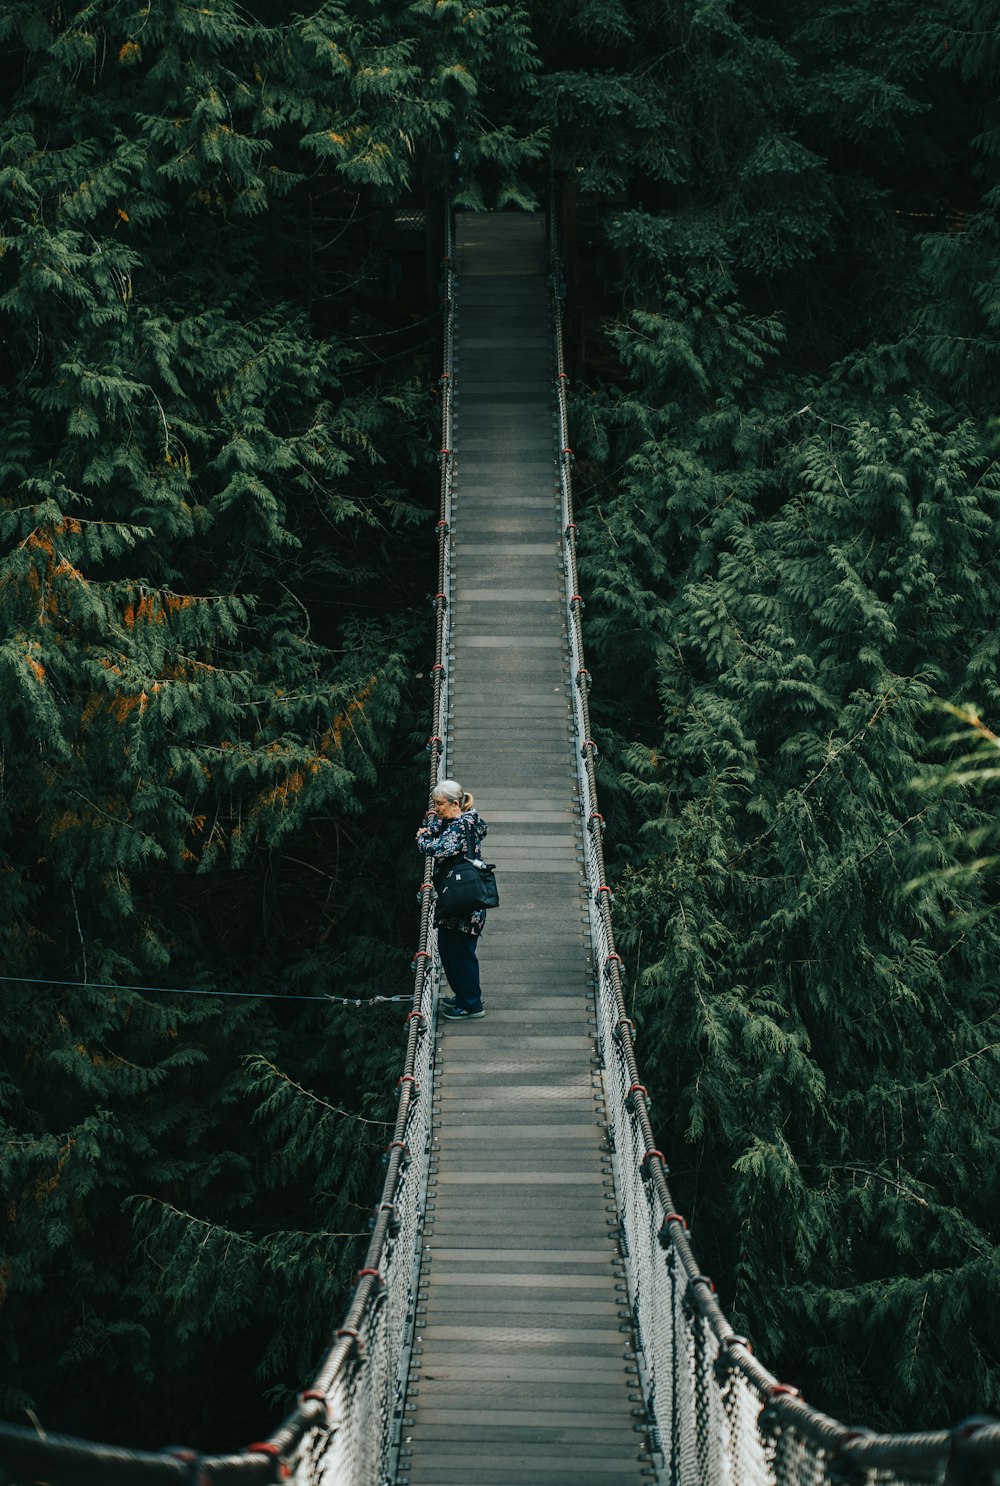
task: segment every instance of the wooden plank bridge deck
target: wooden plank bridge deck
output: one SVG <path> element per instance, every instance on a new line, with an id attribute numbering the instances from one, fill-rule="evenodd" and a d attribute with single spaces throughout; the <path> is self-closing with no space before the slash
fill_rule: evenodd
<path id="1" fill-rule="evenodd" d="M 479 943 L 486 1019 L 438 1026 L 433 1154 L 413 1360 L 397 1480 L 415 1486 L 617 1486 L 649 1479 L 648 1457 L 631 1411 L 639 1402 L 598 1069 L 570 700 L 552 358 L 542 221 L 538 216 L 491 214 L 459 217 L 451 619 L 449 772 L 472 791 L 490 827 L 483 854 L 497 863 L 502 899 Z"/>

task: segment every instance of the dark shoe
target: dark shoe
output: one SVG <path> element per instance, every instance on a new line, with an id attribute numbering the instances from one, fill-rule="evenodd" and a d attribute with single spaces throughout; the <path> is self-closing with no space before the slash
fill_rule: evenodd
<path id="1" fill-rule="evenodd" d="M 442 1013 L 445 1018 L 451 1020 L 465 1020 L 482 1018 L 486 1013 L 482 1005 L 475 1008 L 470 1008 L 463 1005 L 451 1005 L 444 1003 Z"/>
<path id="2" fill-rule="evenodd" d="M 445 1008 L 456 1008 L 459 1004 L 455 996 L 441 997 L 441 1006 Z"/>

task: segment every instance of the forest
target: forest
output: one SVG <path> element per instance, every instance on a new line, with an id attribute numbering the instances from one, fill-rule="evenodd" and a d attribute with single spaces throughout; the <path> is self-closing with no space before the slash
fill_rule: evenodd
<path id="1" fill-rule="evenodd" d="M 738 1332 L 818 1407 L 873 1428 L 931 1428 L 1000 1408 L 1000 1015 L 998 426 L 1000 371 L 1000 23 L 970 1 L 612 0 L 323 0 L 306 13 L 273 3 L 7 0 L 0 18 L 0 1285 L 0 1416 L 132 1445 L 231 1448 L 272 1428 L 321 1355 L 364 1245 L 395 1095 L 416 922 L 413 822 L 424 808 L 436 552 L 439 225 L 448 198 L 468 210 L 537 210 L 555 181 L 566 261 L 581 583 L 616 923 L 658 1139 L 696 1250 Z"/>

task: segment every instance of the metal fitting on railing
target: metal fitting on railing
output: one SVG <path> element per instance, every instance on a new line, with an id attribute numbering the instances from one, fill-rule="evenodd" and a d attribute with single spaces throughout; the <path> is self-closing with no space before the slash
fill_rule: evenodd
<path id="1" fill-rule="evenodd" d="M 257 1454 L 269 1457 L 273 1463 L 275 1480 L 287 1480 L 291 1474 L 291 1469 L 287 1461 L 283 1459 L 280 1448 L 269 1441 L 256 1442 L 245 1447 L 243 1455 Z"/>

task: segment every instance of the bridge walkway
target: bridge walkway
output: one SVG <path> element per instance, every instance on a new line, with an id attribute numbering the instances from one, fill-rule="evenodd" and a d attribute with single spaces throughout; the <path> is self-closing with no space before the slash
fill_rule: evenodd
<path id="1" fill-rule="evenodd" d="M 490 828 L 483 854 L 497 863 L 502 899 L 479 943 L 487 1018 L 466 1024 L 439 1023 L 435 1081 L 434 1141 L 415 1344 L 398 1481 L 421 1486 L 620 1486 L 649 1476 L 648 1457 L 631 1411 L 639 1403 L 599 1073 L 571 712 L 552 354 L 543 219 L 528 215 L 468 215 L 458 221 L 451 621 L 448 771 L 472 791 Z"/>

